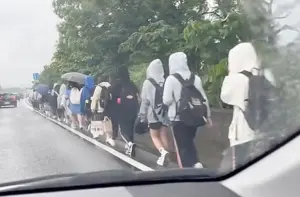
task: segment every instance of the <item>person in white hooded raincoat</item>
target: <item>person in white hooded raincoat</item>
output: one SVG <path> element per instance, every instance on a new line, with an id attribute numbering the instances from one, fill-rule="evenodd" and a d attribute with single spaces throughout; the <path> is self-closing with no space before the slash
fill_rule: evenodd
<path id="1" fill-rule="evenodd" d="M 163 103 L 169 107 L 168 112 L 168 116 L 172 124 L 172 128 L 177 155 L 178 163 L 179 167 L 191 167 L 202 168 L 203 166 L 199 161 L 196 148 L 194 144 L 194 140 L 198 128 L 185 125 L 180 119 L 177 113 L 177 107 L 180 100 L 182 87 L 181 83 L 172 75 L 178 72 L 184 80 L 190 79 L 192 73 L 189 69 L 186 54 L 182 52 L 177 52 L 170 55 L 169 60 L 169 71 L 170 75 L 166 80 L 164 88 L 163 99 Z M 199 76 L 195 75 L 195 79 L 194 84 L 195 88 L 199 91 L 204 99 L 207 106 L 207 124 L 212 126 L 211 115 L 209 104 L 207 97 L 202 86 L 202 82 Z"/>
<path id="2" fill-rule="evenodd" d="M 244 116 L 243 111 L 245 111 L 247 104 L 249 85 L 249 78 L 239 72 L 248 71 L 255 75 L 260 67 L 260 62 L 253 46 L 251 43 L 240 43 L 230 50 L 228 57 L 228 76 L 226 76 L 223 82 L 221 90 L 221 100 L 225 103 L 233 106 L 233 115 L 231 123 L 229 129 L 228 137 L 230 141 L 230 146 L 233 146 L 247 142 L 255 138 L 254 132 L 249 126 Z"/>
<path id="3" fill-rule="evenodd" d="M 150 134 L 155 147 L 158 149 L 161 155 L 157 160 L 157 164 L 162 166 L 166 164 L 168 152 L 168 123 L 167 114 L 162 111 L 163 106 L 160 106 L 156 111 L 155 95 L 156 97 L 156 88 L 150 81 L 150 79 L 154 80 L 156 84 L 162 88 L 164 84 L 165 79 L 164 78 L 164 71 L 162 62 L 158 59 L 154 59 L 149 65 L 147 69 L 147 78 L 144 82 L 142 88 L 141 98 L 140 115 L 142 121 L 148 121 L 149 126 L 150 130 Z"/>

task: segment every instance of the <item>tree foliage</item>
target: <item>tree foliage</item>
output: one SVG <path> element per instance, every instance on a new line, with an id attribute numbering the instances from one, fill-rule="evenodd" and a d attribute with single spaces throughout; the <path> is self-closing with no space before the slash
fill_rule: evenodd
<path id="1" fill-rule="evenodd" d="M 52 83 L 58 80 L 61 74 L 72 71 L 83 72 L 89 71 L 94 75 L 113 74 L 119 66 L 129 66 L 134 82 L 141 84 L 145 77 L 145 70 L 150 61 L 157 58 L 161 59 L 167 71 L 169 55 L 177 51 L 183 51 L 188 55 L 190 69 L 202 76 L 205 87 L 214 106 L 223 106 L 219 99 L 220 85 L 227 71 L 227 56 L 230 49 L 237 44 L 244 41 L 253 41 L 257 40 L 272 44 L 276 38 L 269 32 L 276 31 L 277 25 L 272 18 L 268 17 L 266 10 L 270 8 L 257 0 L 251 4 L 251 8 L 243 6 L 246 1 L 232 0 L 215 0 L 213 5 L 209 6 L 208 0 L 99 0 L 53 0 L 53 10 L 60 20 L 57 26 L 59 33 L 56 50 L 49 65 L 45 66 L 41 74 L 41 80 L 45 83 Z M 254 12 L 249 14 L 249 8 Z M 267 27 L 267 30 L 260 27 Z"/>

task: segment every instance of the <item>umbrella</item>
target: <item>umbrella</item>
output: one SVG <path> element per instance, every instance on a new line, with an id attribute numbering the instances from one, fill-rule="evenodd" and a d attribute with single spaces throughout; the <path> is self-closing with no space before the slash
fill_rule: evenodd
<path id="1" fill-rule="evenodd" d="M 61 78 L 68 81 L 75 82 L 80 84 L 84 84 L 85 78 L 87 76 L 81 73 L 75 72 L 70 72 L 68 73 L 67 73 L 61 76 Z"/>
<path id="2" fill-rule="evenodd" d="M 42 95 L 46 95 L 49 91 L 49 86 L 44 84 L 36 84 L 38 85 L 34 86 L 34 88 L 36 91 L 37 92 Z"/>

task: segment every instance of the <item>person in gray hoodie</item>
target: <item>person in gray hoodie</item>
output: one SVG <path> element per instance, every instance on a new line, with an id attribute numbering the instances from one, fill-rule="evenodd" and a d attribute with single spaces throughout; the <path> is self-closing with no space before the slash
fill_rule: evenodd
<path id="1" fill-rule="evenodd" d="M 150 134 L 155 147 L 158 149 L 161 155 L 158 159 L 157 162 L 158 165 L 163 166 L 166 164 L 168 153 L 169 155 L 168 148 L 168 128 L 167 113 L 164 113 L 162 102 L 162 96 L 161 100 L 156 98 L 157 96 L 161 96 L 158 91 L 162 92 L 165 79 L 164 78 L 164 71 L 162 63 L 160 59 L 154 59 L 150 64 L 147 70 L 147 78 L 144 82 L 142 87 L 141 100 L 140 112 L 139 116 L 141 117 L 141 121 L 144 122 L 148 121 L 149 126 L 150 130 Z M 162 103 L 155 103 L 158 99 Z"/>
<path id="2" fill-rule="evenodd" d="M 181 52 L 177 52 L 170 55 L 169 60 L 169 70 L 170 74 L 167 78 L 165 83 L 163 97 L 163 103 L 168 106 L 169 106 L 168 113 L 169 118 L 172 122 L 172 128 L 178 162 L 179 167 L 191 167 L 202 168 L 203 166 L 199 161 L 196 148 L 194 144 L 194 139 L 198 128 L 190 126 L 185 125 L 180 119 L 177 113 L 177 107 L 181 97 L 182 84 L 178 80 L 173 74 L 178 73 L 185 80 L 190 79 L 192 73 L 189 69 L 187 61 L 187 57 L 185 53 Z M 203 88 L 202 83 L 200 77 L 196 75 L 194 82 L 194 86 L 201 94 L 204 99 L 207 106 L 207 119 L 206 121 L 208 125 L 212 126 L 211 115 L 208 100 Z"/>

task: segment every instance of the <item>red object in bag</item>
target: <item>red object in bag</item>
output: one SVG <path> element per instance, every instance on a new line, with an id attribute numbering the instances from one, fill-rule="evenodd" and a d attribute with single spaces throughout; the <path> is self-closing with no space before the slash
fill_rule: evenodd
<path id="1" fill-rule="evenodd" d="M 121 98 L 117 98 L 117 104 L 121 104 Z"/>

